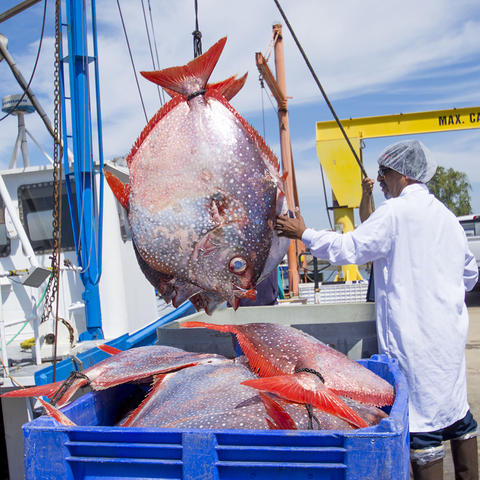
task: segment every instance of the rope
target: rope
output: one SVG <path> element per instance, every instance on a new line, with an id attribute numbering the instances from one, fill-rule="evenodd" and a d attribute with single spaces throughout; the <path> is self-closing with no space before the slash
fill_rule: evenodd
<path id="1" fill-rule="evenodd" d="M 323 383 L 325 383 L 325 381 L 321 373 L 313 369 L 309 368 L 298 368 L 300 369 L 295 369 L 295 372 L 293 373 L 300 373 L 304 372 L 313 374 L 317 376 L 322 382 Z"/>
<path id="2" fill-rule="evenodd" d="M 40 54 L 42 46 L 44 35 L 45 22 L 46 18 L 46 14 L 47 0 L 45 0 L 44 9 L 41 32 L 38 50 L 37 49 L 37 54 L 33 70 L 26 88 L 22 95 L 15 106 L 15 108 L 10 111 L 0 118 L 0 122 L 7 118 L 7 117 L 13 113 L 23 100 L 26 94 L 26 91 L 29 89 L 35 75 Z"/>
<path id="3" fill-rule="evenodd" d="M 155 59 L 154 59 L 152 46 L 147 20 L 144 4 L 144 0 L 141 0 L 142 7 L 145 26 L 147 37 L 153 68 L 153 70 L 157 70 L 155 63 Z M 163 105 L 162 100 L 160 86 L 156 85 L 158 96 L 159 96 L 160 104 Z"/>
<path id="4" fill-rule="evenodd" d="M 263 137 L 266 142 L 266 138 L 265 119 L 264 98 L 264 88 L 265 90 L 264 81 L 262 76 L 260 73 L 259 77 L 259 81 L 261 89 L 261 95 L 262 115 L 263 133 Z"/>
<path id="5" fill-rule="evenodd" d="M 137 75 L 136 70 L 129 41 L 120 5 L 119 0 L 117 0 L 117 4 L 119 12 L 126 41 L 130 59 L 134 74 L 138 92 L 139 94 L 146 121 L 148 124 L 148 118 L 145 107 Z"/>
<path id="6" fill-rule="evenodd" d="M 194 32 L 192 32 L 193 37 L 193 41 L 194 59 L 202 54 L 202 45 L 201 41 L 202 35 L 200 31 L 199 32 L 198 17 L 198 7 L 197 0 L 194 0 L 195 14 L 195 28 Z"/>
<path id="7" fill-rule="evenodd" d="M 326 187 L 325 183 L 324 172 L 321 164 L 320 163 L 320 168 L 321 172 L 323 189 L 325 205 L 327 215 L 330 226 L 330 227 L 333 231 L 333 226 L 332 221 L 330 216 L 330 212 L 328 206 L 328 201 L 326 191 Z"/>
<path id="8" fill-rule="evenodd" d="M 148 0 L 148 4 L 150 21 L 150 26 L 152 31 L 153 41 L 153 42 L 155 49 L 156 63 L 158 69 L 160 64 L 159 59 L 159 57 L 156 39 L 154 26 L 150 0 Z M 163 89 L 161 89 L 160 92 L 161 93 L 162 105 L 165 103 L 165 95 Z"/>
<path id="9" fill-rule="evenodd" d="M 274 1 L 288 28 L 295 42 L 307 65 L 329 108 L 346 141 L 356 160 L 364 177 L 367 177 L 367 174 L 363 166 L 341 123 L 321 84 L 302 47 L 295 33 L 279 3 L 278 0 L 274 0 Z"/>
<path id="10" fill-rule="evenodd" d="M 52 396 L 50 402 L 53 406 L 60 400 L 64 394 L 72 385 L 74 381 L 79 378 L 84 378 L 87 382 L 87 387 L 91 382 L 88 376 L 80 372 L 76 371 L 72 371 L 64 382 L 60 386 L 57 390 Z"/>
<path id="11" fill-rule="evenodd" d="M 307 411 L 308 415 L 308 428 L 309 430 L 313 430 L 313 421 L 311 420 L 315 420 L 317 424 L 319 430 L 321 429 L 321 425 L 318 419 L 313 412 L 313 406 L 310 402 L 310 404 L 305 404 L 305 407 Z"/>

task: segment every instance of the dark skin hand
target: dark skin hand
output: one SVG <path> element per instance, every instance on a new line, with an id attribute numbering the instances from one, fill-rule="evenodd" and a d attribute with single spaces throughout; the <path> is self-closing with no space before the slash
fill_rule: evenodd
<path id="1" fill-rule="evenodd" d="M 296 218 L 290 218 L 288 214 L 282 215 L 277 216 L 275 229 L 280 237 L 281 236 L 293 239 L 301 239 L 303 234 L 306 229 L 305 223 L 303 217 L 302 217 L 298 208 L 296 208 L 295 211 Z"/>

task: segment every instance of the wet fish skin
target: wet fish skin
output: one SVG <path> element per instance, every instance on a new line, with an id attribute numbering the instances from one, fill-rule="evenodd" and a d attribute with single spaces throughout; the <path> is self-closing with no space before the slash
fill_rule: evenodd
<path id="1" fill-rule="evenodd" d="M 146 399 L 128 419 L 121 422 L 121 426 L 140 427 L 189 428 L 223 429 L 227 428 L 242 429 L 269 429 L 264 406 L 258 395 L 249 388 L 241 384 L 242 381 L 256 377 L 244 366 L 232 361 L 218 365 L 200 365 L 162 376 L 161 380 L 155 384 L 152 390 Z"/>
<path id="2" fill-rule="evenodd" d="M 93 390 L 101 390 L 125 383 L 132 382 L 149 381 L 154 375 L 200 364 L 220 364 L 229 360 L 221 355 L 189 352 L 173 347 L 167 346 L 153 345 L 139 347 L 126 350 L 105 359 L 82 372 L 83 376 L 79 378 L 75 378 L 72 383 L 57 400 L 57 406 L 60 407 L 66 404 L 80 387 L 88 384 Z M 50 399 L 64 382 L 55 383 L 11 391 L 0 396 L 11 397 L 19 397 L 42 396 L 47 395 Z"/>
<path id="3" fill-rule="evenodd" d="M 362 402 L 379 406 L 393 404 L 394 394 L 392 386 L 369 370 L 311 336 L 292 327 L 270 323 L 254 323 L 239 325 L 219 325 L 193 321 L 182 323 L 183 327 L 202 327 L 231 332 L 236 335 L 237 339 L 251 366 L 252 370 L 263 378 L 256 380 L 248 380 L 246 384 L 264 391 L 275 393 L 284 398 L 301 403 L 317 402 L 313 405 L 335 414 L 357 426 L 367 426 L 366 422 L 337 396 L 340 395 Z M 316 376 L 304 369 L 319 373 L 323 377 L 324 383 Z"/>

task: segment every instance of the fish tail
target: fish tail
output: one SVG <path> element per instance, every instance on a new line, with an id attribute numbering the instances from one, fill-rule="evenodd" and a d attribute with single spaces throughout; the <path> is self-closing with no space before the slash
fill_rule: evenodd
<path id="1" fill-rule="evenodd" d="M 65 415 L 58 409 L 52 405 L 40 398 L 38 398 L 42 405 L 45 409 L 48 415 L 54 418 L 59 423 L 66 426 L 76 426 L 76 424 Z"/>
<path id="2" fill-rule="evenodd" d="M 235 75 L 223 81 L 212 84 L 207 84 L 207 90 L 217 90 L 229 101 L 244 87 L 248 74 L 246 72 L 243 76 L 237 79 Z"/>
<path id="3" fill-rule="evenodd" d="M 140 72 L 145 78 L 165 88 L 169 89 L 182 95 L 187 96 L 197 93 L 200 90 L 205 89 L 209 78 L 220 56 L 226 42 L 226 36 L 216 43 L 205 53 L 183 66 L 173 67 L 158 71 L 146 72 Z"/>
<path id="4" fill-rule="evenodd" d="M 121 205 L 127 210 L 129 203 L 130 185 L 129 184 L 125 184 L 115 175 L 109 171 L 105 171 L 104 175 L 113 193 Z"/>
<path id="5" fill-rule="evenodd" d="M 265 408 L 266 412 L 271 419 L 265 418 L 270 427 L 270 429 L 297 430 L 298 428 L 295 422 L 289 414 L 285 411 L 281 405 L 268 395 L 264 394 L 263 392 L 259 392 L 259 395 Z"/>
<path id="6" fill-rule="evenodd" d="M 213 90 L 217 90 L 229 101 L 244 87 L 248 74 L 246 72 L 243 76 L 237 79 L 235 75 L 230 77 L 223 81 L 210 84 L 210 83 L 205 86 L 208 91 Z M 177 92 L 167 87 L 163 87 L 166 93 L 172 98 L 178 94 Z"/>
<path id="7" fill-rule="evenodd" d="M 357 428 L 369 427 L 368 423 L 349 407 L 334 393 L 326 387 L 313 390 L 307 389 L 300 385 L 295 375 L 282 375 L 248 380 L 241 383 L 254 388 L 258 390 L 270 392 L 290 401 L 302 404 L 310 404 L 325 412 L 336 416 L 346 421 Z"/>

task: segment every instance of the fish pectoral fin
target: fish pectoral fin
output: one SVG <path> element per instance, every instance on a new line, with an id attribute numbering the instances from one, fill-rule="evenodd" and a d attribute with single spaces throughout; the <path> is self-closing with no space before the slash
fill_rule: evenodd
<path id="1" fill-rule="evenodd" d="M 226 42 L 226 36 L 216 43 L 205 53 L 183 66 L 172 67 L 160 71 L 140 72 L 145 78 L 163 87 L 174 91 L 182 95 L 187 96 L 197 93 L 195 90 L 204 89 L 213 70 L 220 56 Z"/>
<path id="2" fill-rule="evenodd" d="M 315 384 L 315 388 L 307 388 L 302 384 L 301 379 L 302 375 L 311 375 L 309 374 L 297 374 L 293 375 L 287 374 L 288 375 L 274 376 L 248 380 L 241 383 L 262 391 L 273 393 L 285 399 L 296 403 L 305 404 L 311 404 L 315 407 L 325 412 L 336 416 L 346 421 L 357 428 L 362 428 L 370 426 L 360 416 L 349 407 L 335 394 L 326 387 L 318 380 Z"/>
<path id="3" fill-rule="evenodd" d="M 123 208 L 128 209 L 129 202 L 130 188 L 130 184 L 125 184 L 115 175 L 109 171 L 105 171 L 104 175 L 113 193 Z"/>
<path id="4" fill-rule="evenodd" d="M 41 398 L 37 398 L 45 409 L 48 415 L 52 417 L 59 423 L 66 426 L 78 426 L 58 409 Z"/>
<path id="5" fill-rule="evenodd" d="M 271 429 L 294 430 L 298 429 L 298 428 L 295 422 L 292 418 L 283 408 L 283 407 L 270 396 L 260 391 L 259 395 L 265 408 L 267 415 L 271 418 L 265 418 Z"/>

